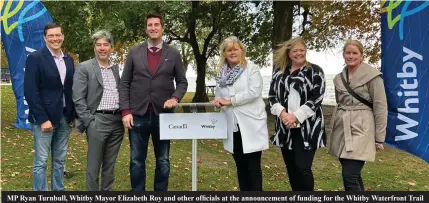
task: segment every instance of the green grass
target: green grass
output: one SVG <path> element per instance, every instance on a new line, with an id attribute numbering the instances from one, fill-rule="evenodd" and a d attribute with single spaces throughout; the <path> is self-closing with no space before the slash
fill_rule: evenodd
<path id="1" fill-rule="evenodd" d="M 28 131 L 17 129 L 12 125 L 16 117 L 14 96 L 10 86 L 1 86 L 1 164 L 1 190 L 32 190 L 32 165 L 34 152 L 32 134 Z M 387 147 L 387 149 L 377 154 L 376 161 L 367 163 L 363 170 L 363 178 L 367 190 L 383 190 L 403 191 L 414 190 L 429 191 L 429 165 L 420 159 L 402 151 Z M 198 140 L 198 190 L 207 191 L 227 191 L 238 190 L 235 164 L 231 155 L 225 151 L 221 140 Z M 169 185 L 169 190 L 176 191 L 191 191 L 191 140 L 176 140 L 171 142 L 171 175 Z M 73 131 L 69 145 L 66 164 L 67 170 L 71 172 L 71 176 L 65 180 L 66 189 L 70 191 L 86 190 L 85 182 L 86 154 L 87 146 L 84 134 L 80 135 Z M 327 148 L 317 150 L 313 166 L 316 190 L 343 190 L 341 175 L 341 166 L 337 159 L 327 154 Z M 270 145 L 270 149 L 263 152 L 262 160 L 263 180 L 263 190 L 268 191 L 289 191 L 290 189 L 282 156 L 279 149 Z M 115 190 L 125 191 L 130 190 L 129 166 L 129 142 L 128 135 L 125 135 L 118 158 L 115 171 Z M 153 147 L 150 145 L 147 161 L 147 190 L 153 190 L 154 160 Z M 190 102 L 193 93 L 188 93 L 182 102 Z M 274 129 L 272 117 L 269 118 L 270 135 Z M 326 113 L 326 120 L 330 121 L 330 114 Z"/>

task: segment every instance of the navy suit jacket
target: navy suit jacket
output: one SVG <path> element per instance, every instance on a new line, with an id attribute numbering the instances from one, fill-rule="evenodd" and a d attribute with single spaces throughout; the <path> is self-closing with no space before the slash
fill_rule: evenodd
<path id="1" fill-rule="evenodd" d="M 74 71 L 74 62 L 72 57 L 64 53 L 64 59 L 66 67 L 66 75 L 64 85 L 62 84 L 59 72 L 53 57 L 50 51 L 47 47 L 45 47 L 29 54 L 26 60 L 24 83 L 24 95 L 29 107 L 28 121 L 34 124 L 39 125 L 49 120 L 53 124 L 59 123 L 63 115 L 67 118 L 68 121 L 73 121 L 76 116 L 72 99 L 72 87 Z M 63 94 L 65 99 L 65 110 L 63 104 Z"/>

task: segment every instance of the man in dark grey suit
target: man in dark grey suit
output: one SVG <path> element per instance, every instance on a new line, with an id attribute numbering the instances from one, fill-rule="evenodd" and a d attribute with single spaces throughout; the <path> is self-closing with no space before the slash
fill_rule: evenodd
<path id="1" fill-rule="evenodd" d="M 172 112 L 171 108 L 175 106 L 182 98 L 186 92 L 188 85 L 180 54 L 178 50 L 170 46 L 162 41 L 162 36 L 164 29 L 164 20 L 162 16 L 157 14 L 152 14 L 147 16 L 146 34 L 148 35 L 148 41 L 134 47 L 129 52 L 123 72 L 119 89 L 120 99 L 120 108 L 122 112 L 124 126 L 129 129 L 130 147 L 130 165 L 131 185 L 133 191 L 145 191 L 146 176 L 145 163 L 147 155 L 148 141 L 151 134 L 155 152 L 156 164 L 154 186 L 154 191 L 166 191 L 168 188 L 168 180 L 170 172 L 170 163 L 169 159 L 170 145 L 170 140 L 160 140 L 159 117 L 159 113 L 168 113 Z M 173 79 L 177 83 L 175 88 Z"/>
<path id="2" fill-rule="evenodd" d="M 123 138 L 124 132 L 124 128 L 119 108 L 119 96 L 118 87 L 120 79 L 118 65 L 113 65 L 109 59 L 112 51 L 113 39 L 111 35 L 106 31 L 101 30 L 95 33 L 92 37 L 94 45 L 95 58 L 78 64 L 77 70 L 74 76 L 73 93 L 73 100 L 75 104 L 75 108 L 82 125 L 78 126 L 78 130 L 82 131 L 86 130 L 88 146 L 86 176 L 87 190 L 91 191 L 106 190 L 112 190 L 114 179 L 114 167 L 116 160 Z M 99 186 L 99 173 L 101 167 L 101 189 Z"/>

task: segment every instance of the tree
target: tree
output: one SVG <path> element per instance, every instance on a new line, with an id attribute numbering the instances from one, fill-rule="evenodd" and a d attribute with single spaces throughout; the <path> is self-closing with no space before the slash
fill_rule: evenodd
<path id="1" fill-rule="evenodd" d="M 375 12 L 379 4 L 369 1 L 356 2 L 332 1 L 283 1 L 228 2 L 212 1 L 149 2 L 95 1 L 87 2 L 77 1 L 55 2 L 49 1 L 44 3 L 56 21 L 63 26 L 66 34 L 65 49 L 75 53 L 79 56 L 79 60 L 85 60 L 93 56 L 92 44 L 90 40 L 91 33 L 98 29 L 102 28 L 110 30 L 115 37 L 116 44 L 122 46 L 115 49 L 124 57 L 128 48 L 144 40 L 145 18 L 148 13 L 154 11 L 165 15 L 167 24 L 165 30 L 166 41 L 183 46 L 182 55 L 184 55 L 184 63 L 195 64 L 197 75 L 197 88 L 193 102 L 207 101 L 207 95 L 205 95 L 205 78 L 207 74 L 207 61 L 218 54 L 218 46 L 225 37 L 235 35 L 248 45 L 248 57 L 260 65 L 266 64 L 266 57 L 279 43 L 288 39 L 293 35 L 300 35 L 306 39 L 309 49 L 323 50 L 334 47 L 350 37 L 361 40 L 366 47 L 366 53 L 372 63 L 378 61 L 380 49 L 379 30 L 379 15 Z M 187 56 L 191 49 L 193 57 Z"/>
<path id="2" fill-rule="evenodd" d="M 254 7 L 253 4 L 244 2 L 227 2 L 211 1 L 195 2 L 183 2 L 176 4 L 164 4 L 160 6 L 166 14 L 167 22 L 171 23 L 166 31 L 172 39 L 188 43 L 192 48 L 195 59 L 197 70 L 196 92 L 192 102 L 200 102 L 209 101 L 205 89 L 206 65 L 209 58 L 218 54 L 218 48 L 223 39 L 228 36 L 235 35 L 246 44 L 253 45 L 248 47 L 249 56 L 257 63 L 264 64 L 269 51 L 265 47 L 270 45 L 270 36 L 262 33 L 260 28 L 269 28 L 269 20 L 263 12 L 258 12 L 258 8 Z M 248 12 L 255 8 L 256 12 Z M 198 36 L 204 36 L 199 39 Z"/>
<path id="3" fill-rule="evenodd" d="M 84 61 L 94 57 L 93 45 L 91 40 L 91 36 L 96 30 L 105 29 L 111 32 L 114 37 L 115 49 L 117 52 L 118 58 L 122 63 L 124 58 L 122 54 L 128 51 L 123 49 L 131 47 L 143 39 L 143 35 L 132 31 L 136 31 L 126 26 L 134 26 L 132 23 L 137 19 L 129 19 L 125 13 L 132 9 L 134 4 L 139 3 L 139 8 L 143 9 L 148 6 L 148 2 L 134 2 L 110 1 L 109 2 L 99 1 L 47 1 L 43 3 L 55 21 L 62 27 L 65 38 L 63 48 L 66 52 L 75 53 L 78 57 L 79 61 Z M 124 22 L 131 22 L 131 24 L 127 24 Z"/>
<path id="4" fill-rule="evenodd" d="M 273 46 L 290 38 L 293 34 L 302 36 L 305 40 L 309 49 L 315 49 L 318 51 L 336 47 L 348 39 L 358 39 L 365 45 L 365 54 L 369 59 L 370 64 L 379 61 L 380 51 L 380 17 L 377 12 L 379 7 L 378 2 L 367 1 L 292 1 L 290 2 L 274 2 L 273 7 L 274 13 Z M 294 25 L 291 25 L 291 17 Z"/>
<path id="5" fill-rule="evenodd" d="M 369 59 L 369 63 L 377 63 L 380 58 L 380 39 L 381 19 L 378 13 L 379 3 L 372 1 L 330 1 L 328 2 L 308 2 L 309 10 L 309 15 L 311 22 L 302 35 L 308 41 L 311 48 L 318 50 L 335 47 L 342 43 L 348 39 L 356 39 L 362 42 L 365 48 L 365 54 Z"/>
<path id="6" fill-rule="evenodd" d="M 171 42 L 171 40 L 167 40 L 169 41 L 165 42 L 173 46 L 179 50 L 182 58 L 182 62 L 184 67 L 185 73 L 187 72 L 188 68 L 189 65 L 193 64 L 195 60 L 194 59 L 192 51 L 192 49 L 187 43 L 181 42 Z"/>
<path id="7" fill-rule="evenodd" d="M 51 15 L 54 21 L 62 27 L 65 38 L 63 45 L 63 50 L 66 52 L 78 54 L 77 55 L 80 61 L 88 59 L 93 55 L 93 50 L 91 44 L 90 36 L 91 30 L 89 17 L 91 12 L 89 8 L 94 2 L 74 1 L 66 1 L 62 2 L 54 1 L 48 1 L 43 3 Z"/>
<path id="8" fill-rule="evenodd" d="M 273 9 L 273 19 L 272 46 L 272 50 L 276 49 L 278 44 L 291 38 L 292 37 L 293 21 L 294 14 L 293 13 L 294 7 L 300 3 L 297 1 L 274 1 L 272 5 Z"/>

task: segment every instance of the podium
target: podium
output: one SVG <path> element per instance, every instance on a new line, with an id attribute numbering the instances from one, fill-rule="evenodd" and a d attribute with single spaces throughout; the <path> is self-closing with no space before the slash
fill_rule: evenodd
<path id="1" fill-rule="evenodd" d="M 178 107 L 190 107 L 191 113 L 161 113 L 159 118 L 160 126 L 160 139 L 163 140 L 192 139 L 192 191 L 197 191 L 197 139 L 227 139 L 227 118 L 225 112 L 220 112 L 198 113 L 197 107 L 201 107 L 214 106 L 210 103 L 180 103 L 175 106 Z"/>

